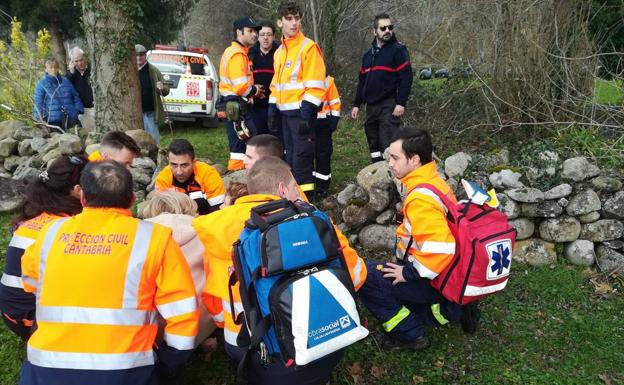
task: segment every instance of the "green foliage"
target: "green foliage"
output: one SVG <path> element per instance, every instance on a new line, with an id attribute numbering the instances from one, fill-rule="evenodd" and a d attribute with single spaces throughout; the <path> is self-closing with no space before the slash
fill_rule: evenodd
<path id="1" fill-rule="evenodd" d="M 69 39 L 77 37 L 82 34 L 80 24 L 81 11 L 79 2 L 72 0 L 9 0 L 8 8 L 8 12 L 18 17 L 24 21 L 24 26 L 26 30 L 35 32 L 44 28 L 49 28 L 52 24 L 62 32 L 62 39 Z"/>
<path id="2" fill-rule="evenodd" d="M 619 106 L 623 104 L 624 100 L 624 85 L 621 79 L 608 80 L 597 78 L 595 82 L 594 91 L 594 103 L 601 104 Z"/>
<path id="3" fill-rule="evenodd" d="M 170 42 L 176 37 L 178 32 L 188 20 L 189 10 L 198 0 L 143 0 L 141 1 L 123 1 L 119 2 L 124 13 L 135 22 L 136 41 L 139 41 L 148 46 L 158 42 Z M 24 21 L 25 28 L 30 31 L 36 31 L 54 24 L 61 32 L 63 41 L 82 36 L 83 32 L 80 21 L 82 17 L 81 2 L 73 0 L 9 0 L 5 11 L 18 17 Z"/>
<path id="4" fill-rule="evenodd" d="M 624 159 L 622 156 L 624 149 L 623 137 L 613 140 L 602 135 L 598 129 L 591 127 L 583 127 L 574 125 L 566 129 L 559 130 L 555 137 L 555 143 L 557 147 L 561 148 L 563 153 L 567 156 L 589 156 L 595 159 L 604 166 L 621 168 L 624 167 Z"/>
<path id="5" fill-rule="evenodd" d="M 187 22 L 190 16 L 190 10 L 198 0 L 145 0 L 137 3 L 139 9 L 134 18 L 136 20 L 138 29 L 137 36 L 137 40 L 147 47 L 152 46 L 156 43 L 168 43 L 174 41 L 178 35 L 178 33 Z"/>
<path id="6" fill-rule="evenodd" d="M 599 57 L 602 65 L 601 75 L 609 79 L 615 76 L 620 75 L 622 71 L 621 62 L 621 54 L 615 54 L 624 51 L 624 24 L 622 20 L 624 16 L 624 3 L 620 0 L 594 0 L 579 2 L 589 13 L 589 28 L 599 49 L 599 54 L 612 53 Z"/>
<path id="7" fill-rule="evenodd" d="M 45 57 L 50 53 L 50 36 L 46 29 L 38 31 L 36 40 L 33 48 L 33 42 L 29 42 L 22 30 L 21 23 L 15 17 L 11 23 L 10 46 L 0 40 L 0 104 L 6 104 L 20 113 L 29 115 L 33 107 L 34 87 L 41 76 Z M 0 120 L 11 119 L 20 119 L 20 117 L 0 107 Z"/>

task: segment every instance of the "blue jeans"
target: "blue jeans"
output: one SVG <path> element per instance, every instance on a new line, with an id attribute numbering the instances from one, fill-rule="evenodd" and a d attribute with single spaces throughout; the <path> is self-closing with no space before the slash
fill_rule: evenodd
<path id="1" fill-rule="evenodd" d="M 150 134 L 154 139 L 157 144 L 160 145 L 160 135 L 158 126 L 155 120 L 155 112 L 153 111 L 143 112 L 143 118 L 144 130 Z"/>

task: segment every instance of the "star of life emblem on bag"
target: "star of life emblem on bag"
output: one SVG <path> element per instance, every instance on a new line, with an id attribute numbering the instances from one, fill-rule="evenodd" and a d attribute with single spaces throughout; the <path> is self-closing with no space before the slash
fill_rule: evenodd
<path id="1" fill-rule="evenodd" d="M 512 252 L 511 240 L 507 239 L 503 239 L 486 245 L 486 250 L 489 257 L 489 264 L 487 272 L 487 280 L 494 280 L 508 275 L 510 271 Z"/>

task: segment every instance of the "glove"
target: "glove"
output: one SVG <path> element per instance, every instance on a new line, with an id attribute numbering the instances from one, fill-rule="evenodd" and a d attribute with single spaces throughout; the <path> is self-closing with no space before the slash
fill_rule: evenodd
<path id="1" fill-rule="evenodd" d="M 305 119 L 301 118 L 299 124 L 298 130 L 298 134 L 303 136 L 307 136 L 311 134 L 310 121 Z"/>
<path id="2" fill-rule="evenodd" d="M 318 107 L 311 103 L 305 100 L 301 103 L 300 111 L 300 115 L 303 120 L 307 120 L 308 121 L 316 117 L 316 115 L 318 111 Z"/>

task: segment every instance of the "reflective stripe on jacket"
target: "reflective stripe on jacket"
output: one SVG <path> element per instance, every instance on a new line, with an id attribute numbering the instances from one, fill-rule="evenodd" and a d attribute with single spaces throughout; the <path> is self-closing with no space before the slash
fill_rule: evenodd
<path id="1" fill-rule="evenodd" d="M 221 59 L 219 70 L 220 81 L 219 86 L 219 92 L 224 98 L 233 97 L 245 97 L 249 95 L 252 90 L 254 84 L 251 63 L 248 57 L 248 49 L 235 40 L 224 52 Z"/>
<path id="2" fill-rule="evenodd" d="M 88 207 L 74 217 L 57 220 L 46 227 L 33 245 L 25 253 L 22 260 L 24 290 L 35 293 L 37 304 L 37 329 L 28 342 L 28 362 L 38 367 L 100 371 L 129 369 L 154 364 L 153 345 L 157 330 L 156 311 L 166 320 L 164 349 L 168 352 L 160 358 L 163 363 L 190 355 L 197 332 L 199 314 L 192 280 L 188 265 L 169 228 L 133 218 L 129 210 Z"/>
<path id="3" fill-rule="evenodd" d="M 325 66 L 320 48 L 316 43 L 299 32 L 296 36 L 288 39 L 282 39 L 282 43 L 275 53 L 274 60 L 274 69 L 275 73 L 271 85 L 271 95 L 268 103 L 274 103 L 281 112 L 299 109 L 303 100 L 307 101 L 317 106 L 321 105 L 325 90 Z"/>
<path id="4" fill-rule="evenodd" d="M 232 288 L 234 307 L 233 315 L 228 289 L 229 274 L 233 272 L 232 253 L 232 246 L 239 238 L 246 222 L 250 217 L 251 209 L 266 202 L 279 199 L 276 195 L 253 194 L 237 199 L 234 205 L 226 207 L 217 212 L 204 216 L 200 216 L 193 221 L 193 225 L 206 249 L 205 259 L 206 283 L 202 295 L 203 300 L 213 317 L 222 316 L 224 323 L 224 334 L 226 342 L 236 345 L 236 338 L 240 330 L 240 326 L 234 323 L 235 317 L 243 310 L 239 292 L 238 283 Z M 359 289 L 366 279 L 366 266 L 355 250 L 350 247 L 346 238 L 339 230 L 335 228 L 341 248 L 348 266 L 355 288 Z"/>
<path id="5" fill-rule="evenodd" d="M 340 96 L 333 77 L 327 76 L 325 83 L 325 92 L 323 97 L 323 101 L 321 109 L 316 117 L 320 119 L 331 117 L 340 118 L 341 103 Z"/>
<path id="6" fill-rule="evenodd" d="M 404 220 L 397 230 L 396 257 L 401 261 L 412 236 L 413 240 L 408 252 L 409 269 L 413 268 L 421 278 L 434 279 L 450 262 L 455 252 L 455 240 L 448 226 L 445 212 L 446 208 L 435 194 L 426 188 L 415 188 L 421 184 L 430 184 L 436 187 L 456 203 L 456 198 L 448 185 L 438 174 L 435 161 L 431 161 L 408 174 L 400 180 L 409 193 L 406 198 L 402 210 Z M 408 279 L 410 275 L 408 271 L 404 276 Z"/>
<path id="7" fill-rule="evenodd" d="M 192 180 L 187 183 L 185 188 L 176 185 L 173 174 L 169 166 L 165 167 L 158 175 L 155 181 L 155 189 L 162 191 L 173 188 L 176 191 L 184 193 L 194 199 L 199 198 L 193 193 L 199 193 L 207 200 L 210 205 L 218 207 L 224 202 L 225 192 L 222 179 L 217 170 L 213 167 L 203 162 L 195 160 L 194 162 Z"/>
<path id="8" fill-rule="evenodd" d="M 24 291 L 22 280 L 21 260 L 25 250 L 34 243 L 38 235 L 44 226 L 60 218 L 62 216 L 45 213 L 39 215 L 26 221 L 21 222 L 12 237 L 7 248 L 6 254 L 4 271 L 0 280 L 0 311 L 8 315 L 19 315 L 32 314 L 34 317 L 35 307 L 35 298 L 33 294 Z"/>

